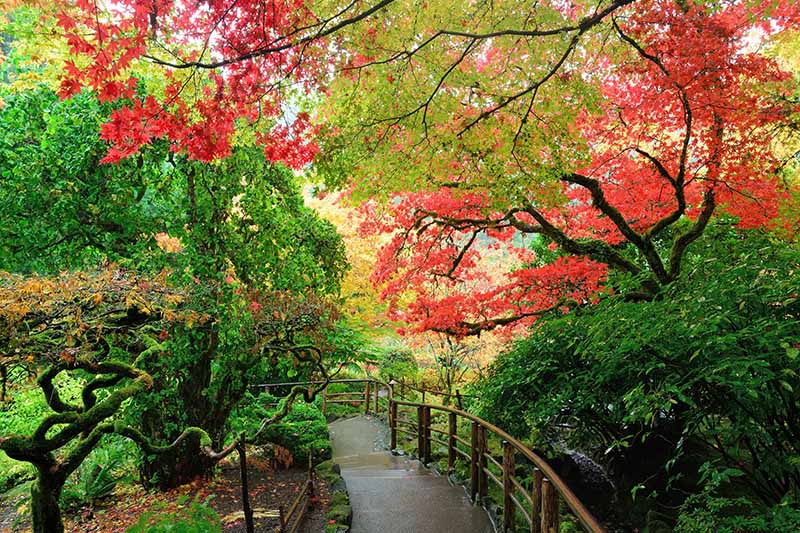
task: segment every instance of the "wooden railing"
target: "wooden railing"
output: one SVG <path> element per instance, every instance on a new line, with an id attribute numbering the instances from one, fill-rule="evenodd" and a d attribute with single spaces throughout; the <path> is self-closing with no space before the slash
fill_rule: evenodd
<path id="1" fill-rule="evenodd" d="M 503 526 L 505 530 L 518 531 L 516 518 L 518 513 L 523 516 L 531 533 L 557 533 L 559 529 L 559 496 L 564 500 L 586 530 L 595 533 L 604 532 L 603 528 L 546 461 L 501 429 L 467 412 L 445 406 L 398 400 L 391 398 L 390 404 L 391 449 L 397 448 L 397 433 L 404 433 L 417 440 L 417 455 L 424 464 L 431 462 L 431 443 L 437 443 L 447 448 L 448 470 L 452 472 L 459 457 L 470 464 L 470 494 L 474 502 L 479 502 L 488 497 L 489 481 L 495 483 L 503 492 Z M 525 487 L 517 475 L 517 456 L 522 456 L 533 465 L 531 486 Z M 486 434 L 494 434 L 502 440 L 502 458 L 499 462 L 489 451 Z M 447 431 L 440 430 L 432 426 L 432 411 L 447 415 Z M 470 440 L 463 439 L 458 433 L 459 420 L 470 424 Z M 416 410 L 416 421 L 398 416 L 398 408 L 411 408 Z M 500 470 L 500 476 L 496 475 L 489 466 L 490 464 Z M 433 435 L 442 435 L 445 440 Z"/>
<path id="2" fill-rule="evenodd" d="M 416 443 L 417 457 L 426 465 L 432 461 L 432 443 L 436 443 L 447 449 L 448 474 L 453 472 L 459 459 L 469 464 L 469 492 L 474 503 L 485 502 L 488 496 L 490 481 L 502 491 L 503 519 L 503 531 L 528 531 L 532 533 L 559 533 L 559 498 L 564 501 L 586 531 L 593 533 L 605 533 L 602 526 L 546 461 L 512 436 L 489 422 L 458 408 L 396 398 L 393 390 L 398 384 L 386 384 L 373 379 L 351 379 L 347 380 L 333 380 L 329 383 L 364 383 L 364 390 L 346 393 L 323 393 L 323 410 L 328 403 L 354 403 L 364 405 L 364 413 L 370 413 L 371 402 L 376 413 L 380 410 L 379 390 L 388 390 L 385 401 L 388 405 L 391 450 L 398 448 L 398 434 L 403 434 Z M 501 449 L 497 457 L 491 453 L 489 442 L 491 436 L 500 441 Z M 469 425 L 469 439 L 459 435 L 459 428 L 464 429 L 463 423 Z M 264 384 L 268 387 L 305 384 L 301 383 Z M 523 517 L 527 527 L 519 528 L 517 516 Z M 447 418 L 437 425 L 432 418 L 437 416 Z M 519 472 L 527 473 L 528 483 L 520 479 Z M 410 417 L 400 417 L 400 410 L 410 412 Z M 426 390 L 425 392 L 443 395 L 437 391 Z"/>
<path id="3" fill-rule="evenodd" d="M 306 481 L 286 513 L 282 506 L 275 510 L 259 510 L 259 518 L 275 519 L 280 523 L 276 533 L 296 533 L 299 529 L 307 511 L 313 503 L 315 488 L 312 454 L 309 452 L 308 463 L 308 475 Z M 246 447 L 243 441 L 236 446 L 239 455 L 241 478 L 243 513 L 245 521 L 245 528 L 248 533 L 255 533 L 254 511 L 250 501 Z"/>
<path id="4" fill-rule="evenodd" d="M 312 471 L 309 470 L 309 477 L 305 483 L 303 488 L 298 494 L 287 512 L 284 515 L 282 507 L 280 510 L 280 533 L 293 533 L 297 532 L 314 497 L 314 484 Z"/>
<path id="5" fill-rule="evenodd" d="M 388 388 L 388 386 L 372 379 L 340 379 L 338 380 L 331 380 L 328 384 L 353 384 L 364 383 L 364 391 L 328 392 L 327 386 L 322 392 L 322 412 L 326 415 L 327 405 L 330 404 L 363 405 L 365 414 L 369 414 L 371 406 L 374 406 L 374 413 L 380 412 L 379 393 L 381 388 Z M 324 383 L 323 381 L 308 381 L 306 382 L 293 382 L 271 383 L 255 385 L 254 388 L 262 388 L 269 394 L 273 388 L 286 387 L 298 385 L 318 385 Z"/>
<path id="6" fill-rule="evenodd" d="M 458 408 L 463 410 L 463 398 L 476 398 L 478 396 L 462 394 L 458 388 L 454 393 L 432 389 L 412 382 L 407 382 L 402 378 L 392 384 L 392 389 L 394 393 L 401 397 L 405 397 L 408 390 L 419 392 L 421 395 L 422 403 L 426 403 L 426 394 L 435 397 L 440 397 L 446 399 L 455 404 Z"/>

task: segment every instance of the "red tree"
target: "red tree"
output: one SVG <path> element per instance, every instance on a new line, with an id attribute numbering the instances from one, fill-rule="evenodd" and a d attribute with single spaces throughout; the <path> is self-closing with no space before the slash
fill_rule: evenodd
<path id="1" fill-rule="evenodd" d="M 554 45 L 549 60 L 514 71 L 512 58 L 531 53 L 522 35 L 548 34 L 542 27 L 454 32 L 449 44 L 455 51 L 438 64 L 424 38 L 403 51 L 382 52 L 386 44 L 381 42 L 348 66 L 352 74 L 344 86 L 389 97 L 394 102 L 380 119 L 351 115 L 342 127 L 355 124 L 368 147 L 351 169 L 364 179 L 354 181 L 355 194 L 389 197 L 382 210 L 372 201 L 365 209 L 373 215 L 364 232 L 392 232 L 394 240 L 383 249 L 374 275 L 397 318 L 412 323 L 417 331 L 432 330 L 462 336 L 502 326 L 529 324 L 543 313 L 591 302 L 603 291 L 609 269 L 631 274 L 640 280 L 628 298 L 649 298 L 680 276 L 687 247 L 702 235 L 713 217 L 734 217 L 740 227 L 768 228 L 776 223 L 779 205 L 789 197 L 772 144 L 797 111 L 791 76 L 757 48 L 770 34 L 800 25 L 797 5 L 723 4 L 711 7 L 690 3 L 654 0 L 620 8 L 585 32 L 588 19 L 561 13 L 580 22 Z M 507 250 L 503 281 L 490 280 L 480 256 L 497 247 Z M 408 89 L 396 82 L 425 68 L 430 84 L 417 87 L 418 99 L 407 98 Z M 520 242 L 523 235 L 542 235 L 555 253 L 534 254 Z M 372 102 L 361 105 L 375 117 Z M 468 283 L 471 291 L 453 290 Z"/>
<path id="2" fill-rule="evenodd" d="M 665 0 L 616 0 L 596 2 L 509 2 L 497 7 L 491 2 L 444 3 L 421 0 L 307 4 L 301 0 L 210 0 L 199 4 L 185 0 L 123 0 L 102 11 L 94 1 L 82 0 L 58 19 L 78 60 L 67 65 L 65 96 L 87 85 L 106 99 L 122 99 L 102 133 L 111 145 L 107 162 L 130 155 L 154 138 L 168 138 L 175 148 L 203 161 L 227 155 L 236 125 L 283 115 L 288 83 L 329 96 L 328 108 L 318 116 L 326 150 L 317 160 L 319 170 L 340 184 L 342 171 L 358 196 L 387 200 L 363 230 L 393 232 L 395 237 L 382 252 L 374 277 L 395 313 L 417 328 L 463 335 L 512 324 L 527 324 L 547 310 L 589 302 L 599 296 L 610 268 L 639 277 L 640 286 L 628 296 L 647 298 L 679 277 L 686 251 L 715 216 L 730 215 L 747 227 L 769 227 L 787 193 L 770 143 L 798 110 L 790 98 L 792 78 L 756 48 L 772 34 L 799 26 L 800 15 L 794 2 L 697 2 Z M 317 149 L 311 120 L 300 112 L 290 123 L 255 127 L 269 157 L 298 168 L 309 163 Z M 165 88 L 140 97 L 141 86 L 129 77 L 141 59 L 164 68 Z M 506 250 L 501 281 L 486 275 L 481 258 L 490 247 Z M 544 235 L 555 253 L 534 255 L 520 243 L 523 235 Z"/>
<path id="3" fill-rule="evenodd" d="M 340 28 L 365 18 L 387 1 L 359 12 L 361 1 L 329 14 L 319 14 L 302 0 L 210 0 L 206 2 L 179 0 L 123 0 L 111 3 L 80 0 L 64 3 L 56 18 L 76 59 L 67 62 L 60 93 L 66 98 L 85 88 L 96 90 L 101 101 L 119 101 L 119 107 L 102 127 L 102 138 L 111 144 L 105 162 L 114 162 L 129 156 L 154 139 L 168 139 L 176 151 L 185 151 L 191 159 L 206 161 L 230 155 L 232 137 L 238 125 L 247 124 L 256 129 L 256 141 L 263 145 L 268 158 L 298 169 L 308 164 L 318 149 L 307 112 L 296 112 L 296 96 L 317 88 L 328 75 L 326 64 L 328 37 Z M 160 77 L 154 78 L 148 64 L 160 67 Z M 150 73 L 146 85 L 135 73 Z M 287 104 L 294 112 L 286 113 Z"/>

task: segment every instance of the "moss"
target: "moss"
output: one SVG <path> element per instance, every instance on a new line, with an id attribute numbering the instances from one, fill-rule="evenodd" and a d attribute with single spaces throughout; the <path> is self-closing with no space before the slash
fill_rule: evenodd
<path id="1" fill-rule="evenodd" d="M 343 491 L 338 491 L 333 493 L 330 502 L 332 507 L 339 505 L 350 505 L 349 495 Z"/>
<path id="2" fill-rule="evenodd" d="M 337 491 L 332 496 L 329 509 L 325 517 L 330 521 L 332 520 L 339 524 L 350 525 L 352 520 L 352 507 L 347 493 L 342 491 Z"/>
<path id="3" fill-rule="evenodd" d="M 339 473 L 337 465 L 331 460 L 326 460 L 316 466 L 316 471 L 320 478 L 321 478 L 327 482 L 332 483 L 336 482 L 341 477 Z"/>
<path id="4" fill-rule="evenodd" d="M 4 493 L 25 482 L 35 479 L 36 475 L 35 469 L 30 463 L 26 463 L 14 460 L 8 457 L 4 452 L 0 451 L 0 494 Z"/>
<path id="5" fill-rule="evenodd" d="M 340 474 L 339 466 L 329 459 L 316 466 L 316 471 L 320 478 L 327 482 L 331 488 L 332 494 L 326 518 L 329 523 L 326 531 L 333 531 L 340 532 L 347 531 L 352 520 L 352 508 L 344 481 Z"/>

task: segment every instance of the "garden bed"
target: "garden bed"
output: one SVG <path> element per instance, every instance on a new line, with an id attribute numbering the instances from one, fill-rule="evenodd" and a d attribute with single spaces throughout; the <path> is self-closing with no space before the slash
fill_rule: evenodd
<path id="1" fill-rule="evenodd" d="M 245 532 L 245 526 L 242 517 L 241 490 L 238 463 L 235 459 L 223 463 L 214 479 L 197 481 L 166 492 L 147 491 L 137 485 L 120 485 L 112 496 L 89 507 L 71 510 L 65 513 L 65 527 L 67 531 L 121 533 L 136 523 L 141 515 L 148 512 L 172 514 L 186 516 L 190 511 L 192 501 L 208 501 L 208 506 L 216 512 L 222 520 L 224 532 Z M 303 468 L 276 470 L 255 454 L 248 454 L 248 464 L 251 504 L 256 511 L 256 531 L 276 531 L 278 520 L 259 517 L 258 510 L 288 509 L 307 479 L 307 470 Z M 325 479 L 315 479 L 316 495 L 300 530 L 317 532 L 324 530 L 327 521 L 325 517 L 330 503 L 330 492 Z M 0 533 L 24 532 L 30 530 L 28 520 L 18 521 L 18 510 L 25 511 L 27 495 L 20 495 L 9 500 L 0 498 Z"/>

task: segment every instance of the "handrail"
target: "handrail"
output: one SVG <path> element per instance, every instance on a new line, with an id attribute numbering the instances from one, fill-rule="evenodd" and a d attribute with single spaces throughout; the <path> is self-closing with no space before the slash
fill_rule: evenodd
<path id="1" fill-rule="evenodd" d="M 390 399 L 393 403 L 410 407 L 433 409 L 444 411 L 474 422 L 498 436 L 510 444 L 538 468 L 550 482 L 565 501 L 584 527 L 594 533 L 601 533 L 605 531 L 597 520 L 547 462 L 505 431 L 490 423 L 470 413 L 451 407 L 440 405 Z"/>
<path id="2" fill-rule="evenodd" d="M 312 381 L 285 382 L 275 383 L 266 383 L 251 385 L 250 388 L 266 388 L 282 386 L 309 385 L 313 385 L 325 383 L 325 380 L 316 380 Z M 378 380 L 367 378 L 356 378 L 352 379 L 337 379 L 328 381 L 329 384 L 338 383 L 357 383 L 369 381 L 378 382 Z"/>
<path id="3" fill-rule="evenodd" d="M 458 390 L 454 393 L 447 392 L 438 390 L 425 388 L 412 383 L 408 383 L 402 379 L 400 381 L 396 381 L 394 385 L 398 385 L 402 388 L 406 388 L 423 393 L 428 393 L 444 397 L 461 399 L 462 398 L 470 398 L 479 399 L 478 395 L 463 394 Z"/>

